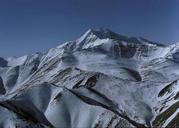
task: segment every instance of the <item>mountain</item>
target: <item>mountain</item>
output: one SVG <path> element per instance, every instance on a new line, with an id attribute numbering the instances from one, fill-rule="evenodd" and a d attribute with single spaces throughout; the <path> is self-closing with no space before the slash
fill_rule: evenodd
<path id="1" fill-rule="evenodd" d="M 49 50 L 45 53 L 36 53 L 20 57 L 0 58 L 0 127 L 3 128 L 66 128 L 116 128 L 137 127 L 141 128 L 150 127 L 178 127 L 179 125 L 179 47 L 178 43 L 167 46 L 141 38 L 123 36 L 106 29 L 90 29 L 82 36 L 76 40 L 67 42 Z"/>

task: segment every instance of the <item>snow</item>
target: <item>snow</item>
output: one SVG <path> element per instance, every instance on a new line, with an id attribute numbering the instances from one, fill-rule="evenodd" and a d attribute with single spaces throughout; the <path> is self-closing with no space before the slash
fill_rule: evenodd
<path id="1" fill-rule="evenodd" d="M 170 46 L 163 46 L 136 38 L 132 39 L 111 32 L 107 30 L 99 30 L 89 30 L 81 37 L 74 41 L 67 42 L 49 50 L 45 53 L 39 53 L 18 57 L 7 58 L 8 66 L 0 67 L 0 76 L 7 94 L 0 95 L 0 102 L 12 101 L 20 109 L 34 113 L 35 118 L 42 124 L 48 124 L 47 121 L 56 127 L 60 128 L 67 127 L 76 127 L 83 128 L 84 126 L 89 127 L 95 126 L 96 124 L 101 123 L 101 126 L 106 127 L 114 116 L 116 116 L 115 112 L 125 115 L 135 122 L 140 123 L 146 126 L 150 126 L 151 123 L 160 112 L 159 110 L 163 108 L 162 112 L 167 109 L 177 101 L 173 98 L 179 90 L 178 83 L 171 87 L 170 92 L 161 97 L 158 96 L 159 92 L 169 84 L 179 78 L 179 69 L 178 60 L 179 46 L 177 43 Z M 0 116 L 4 118 L 0 118 L 0 127 L 4 128 L 9 127 L 15 127 L 15 123 L 19 123 L 22 128 L 29 125 L 21 120 L 11 119 L 15 113 L 8 110 L 4 110 L 0 103 Z M 126 126 L 130 126 L 132 125 L 129 120 L 125 119 L 118 114 L 118 115 L 111 124 L 114 128 L 120 120 Z M 95 77 L 96 80 L 91 80 L 93 91 L 86 87 L 91 77 Z M 169 118 L 164 126 L 173 119 L 178 110 Z M 26 108 L 25 108 L 20 104 L 25 104 Z M 33 123 L 32 127 L 37 127 Z"/>
<path id="2" fill-rule="evenodd" d="M 93 123 L 95 119 L 96 120 L 98 114 L 105 110 L 99 107 L 92 107 L 89 105 L 88 105 L 80 100 L 75 96 L 69 92 L 64 92 L 66 93 L 62 95 L 61 99 L 58 100 L 60 101 L 53 101 L 50 103 L 48 108 L 45 114 L 48 120 L 53 123 L 55 127 L 59 127 L 59 126 L 63 128 L 64 127 L 80 127 L 78 128 L 88 127 L 92 126 L 92 121 Z M 69 101 L 68 99 L 70 98 L 71 100 Z"/>
<path id="3" fill-rule="evenodd" d="M 83 45 L 83 49 L 93 48 L 94 47 L 108 43 L 112 42 L 112 40 L 110 39 L 98 39 L 93 42 L 91 42 L 87 44 L 84 46 Z"/>
<path id="4" fill-rule="evenodd" d="M 11 57 L 7 58 L 8 64 L 8 66 L 14 67 L 20 65 L 22 65 L 25 61 L 27 59 L 27 55 L 20 57 Z"/>

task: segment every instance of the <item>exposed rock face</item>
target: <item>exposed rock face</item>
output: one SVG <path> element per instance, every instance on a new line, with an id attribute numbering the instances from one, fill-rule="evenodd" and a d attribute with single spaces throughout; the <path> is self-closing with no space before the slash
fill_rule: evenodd
<path id="1" fill-rule="evenodd" d="M 37 53 L 17 58 L 9 58 L 6 60 L 0 57 L 0 118 L 0 127 L 5 128 L 9 127 L 11 128 L 18 127 L 23 128 L 27 127 L 34 128 L 41 128 L 45 127 L 56 128 L 115 128 L 138 127 L 144 128 L 147 127 L 174 127 L 178 126 L 179 84 L 179 62 L 178 58 L 179 44 L 174 44 L 169 46 L 165 46 L 158 43 L 152 42 L 142 38 L 138 38 L 123 36 L 115 33 L 107 29 L 88 30 L 82 37 L 74 41 L 68 42 L 51 49 L 45 53 Z"/>
<path id="2" fill-rule="evenodd" d="M 6 93 L 6 91 L 4 87 L 3 80 L 0 76 L 0 93 L 1 95 Z"/>
<path id="3" fill-rule="evenodd" d="M 0 57 L 0 67 L 6 67 L 8 63 L 6 60 Z"/>

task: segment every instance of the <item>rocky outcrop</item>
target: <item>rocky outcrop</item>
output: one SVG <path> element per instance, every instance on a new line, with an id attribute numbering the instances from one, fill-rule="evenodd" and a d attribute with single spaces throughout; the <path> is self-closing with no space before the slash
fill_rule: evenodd
<path id="1" fill-rule="evenodd" d="M 0 93 L 1 95 L 6 93 L 6 91 L 4 85 L 3 80 L 0 76 Z"/>

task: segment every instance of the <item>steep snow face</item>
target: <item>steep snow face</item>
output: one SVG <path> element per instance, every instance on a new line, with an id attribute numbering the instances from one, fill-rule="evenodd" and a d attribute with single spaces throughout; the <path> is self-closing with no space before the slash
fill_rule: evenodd
<path id="1" fill-rule="evenodd" d="M 90 29 L 83 36 L 74 41 L 70 41 L 51 49 L 45 53 L 37 53 L 16 58 L 12 57 L 6 59 L 0 58 L 0 118 L 0 127 L 4 128 L 27 127 L 40 128 L 44 127 L 57 128 L 62 128 L 66 127 L 71 128 L 101 128 L 105 127 L 109 128 L 122 127 L 172 127 L 177 126 L 179 101 L 179 86 L 178 82 L 179 76 L 179 44 L 174 44 L 170 46 L 165 46 L 157 43 L 151 42 L 143 38 L 126 37 L 115 33 L 107 29 L 98 29 L 94 30 Z"/>
<path id="2" fill-rule="evenodd" d="M 8 62 L 8 66 L 14 67 L 20 65 L 24 64 L 25 60 L 27 59 L 27 55 L 20 57 L 10 57 L 6 59 Z"/>

